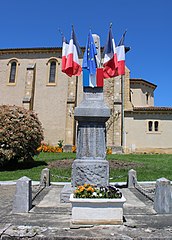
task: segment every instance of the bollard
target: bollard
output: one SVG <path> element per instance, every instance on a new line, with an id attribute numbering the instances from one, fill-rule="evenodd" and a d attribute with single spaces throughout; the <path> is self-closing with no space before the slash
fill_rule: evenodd
<path id="1" fill-rule="evenodd" d="M 137 181 L 137 178 L 136 171 L 132 169 L 128 171 L 128 172 L 127 187 L 130 188 L 135 188 L 135 185 Z"/>
<path id="2" fill-rule="evenodd" d="M 154 204 L 154 208 L 157 213 L 162 214 L 167 214 L 172 213 L 172 187 L 170 182 L 171 181 L 165 178 L 159 178 L 161 179 L 157 179 L 156 184 L 155 195 Z"/>
<path id="3" fill-rule="evenodd" d="M 25 176 L 21 178 L 16 182 L 16 191 L 13 202 L 13 208 L 12 212 L 15 213 L 25 213 L 29 212 L 29 211 L 32 207 L 32 194 L 31 183 L 31 179 L 30 179 Z"/>
<path id="4" fill-rule="evenodd" d="M 42 170 L 41 173 L 40 185 L 42 186 L 46 186 L 46 187 L 50 186 L 50 170 L 47 168 L 46 168 Z"/>

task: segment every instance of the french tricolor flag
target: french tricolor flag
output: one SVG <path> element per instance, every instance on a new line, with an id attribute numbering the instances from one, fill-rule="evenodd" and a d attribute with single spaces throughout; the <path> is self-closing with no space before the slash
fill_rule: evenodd
<path id="1" fill-rule="evenodd" d="M 115 43 L 112 32 L 111 25 L 110 27 L 106 44 L 104 48 L 104 53 L 103 70 L 104 78 L 111 78 L 117 76 L 118 63 L 117 56 L 116 48 Z"/>
<path id="2" fill-rule="evenodd" d="M 66 68 L 67 54 L 68 49 L 69 45 L 66 40 L 64 36 L 62 38 L 62 72 L 66 73 L 65 72 Z"/>
<path id="3" fill-rule="evenodd" d="M 125 49 L 124 45 L 120 45 L 122 46 L 117 46 L 116 48 L 118 63 L 118 71 L 117 76 L 120 75 L 125 75 Z"/>
<path id="4" fill-rule="evenodd" d="M 98 87 L 103 87 L 103 78 L 104 80 L 103 73 L 103 68 L 96 68 L 96 73 L 94 75 L 90 74 L 90 73 L 88 69 L 84 69 L 83 67 L 83 86 L 86 87 L 93 87 L 91 88 Z"/>
<path id="5" fill-rule="evenodd" d="M 79 76 L 81 74 L 82 70 L 81 65 L 80 66 L 78 55 L 80 55 L 81 51 L 78 43 L 76 37 L 73 26 L 72 29 L 71 37 L 67 51 L 67 56 L 65 70 L 64 72 L 70 77 L 74 75 L 75 76 Z"/>
<path id="6" fill-rule="evenodd" d="M 125 31 L 121 38 L 121 39 L 117 47 L 116 48 L 117 57 L 118 61 L 118 75 L 124 75 L 125 73 L 125 48 L 124 43 L 125 35 L 127 31 Z"/>

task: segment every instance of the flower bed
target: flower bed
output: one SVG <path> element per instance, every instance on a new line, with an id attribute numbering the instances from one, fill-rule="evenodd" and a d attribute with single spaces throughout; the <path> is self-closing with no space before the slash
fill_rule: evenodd
<path id="1" fill-rule="evenodd" d="M 102 187 L 96 187 L 90 184 L 85 184 L 81 186 L 78 186 L 74 192 L 74 197 L 77 198 L 120 198 L 122 197 L 122 193 L 117 188 L 112 186 Z"/>
<path id="2" fill-rule="evenodd" d="M 71 222 L 74 224 L 122 224 L 123 222 L 123 204 L 124 204 L 126 200 L 119 190 L 114 187 L 110 186 L 106 187 L 102 187 L 98 188 L 88 184 L 84 184 L 83 186 L 78 186 L 76 190 L 73 192 L 75 193 L 70 195 L 70 201 L 72 205 L 72 218 Z"/>
<path id="3" fill-rule="evenodd" d="M 37 147 L 37 151 L 40 152 L 50 152 L 59 153 L 63 152 L 63 148 L 61 147 L 56 146 L 52 146 L 44 144 L 42 144 L 38 149 Z"/>

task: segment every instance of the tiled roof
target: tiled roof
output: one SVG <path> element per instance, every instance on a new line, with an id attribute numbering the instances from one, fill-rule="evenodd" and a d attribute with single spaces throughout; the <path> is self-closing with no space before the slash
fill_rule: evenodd
<path id="1" fill-rule="evenodd" d="M 142 83 L 147 85 L 151 85 L 151 87 L 155 88 L 158 86 L 150 82 L 140 78 L 130 78 L 130 82 L 133 83 Z"/>
<path id="2" fill-rule="evenodd" d="M 14 48 L 0 49 L 0 55 L 5 54 L 14 54 L 18 53 L 16 54 L 29 53 L 33 53 L 48 52 L 57 52 L 61 51 L 61 48 L 57 47 L 36 47 L 34 48 Z"/>
<path id="3" fill-rule="evenodd" d="M 160 107 L 152 106 L 150 107 L 134 107 L 133 110 L 136 111 L 172 111 L 172 107 Z"/>
<path id="4" fill-rule="evenodd" d="M 41 49 L 45 50 L 44 49 L 46 50 L 57 49 L 57 50 L 62 48 L 60 47 L 33 47 L 31 48 L 8 48 L 0 49 L 0 51 L 6 51 L 19 50 L 17 51 L 24 50 L 43 50 Z"/>
<path id="5" fill-rule="evenodd" d="M 60 52 L 61 54 L 62 48 L 63 47 L 35 47 L 31 48 L 14 48 L 0 49 L 0 55 L 7 54 L 16 54 L 31 53 L 45 53 Z M 81 49 L 84 53 L 84 47 L 81 47 Z"/>

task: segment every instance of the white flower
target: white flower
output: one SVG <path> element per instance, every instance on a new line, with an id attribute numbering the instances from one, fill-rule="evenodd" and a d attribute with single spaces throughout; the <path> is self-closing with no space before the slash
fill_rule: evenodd
<path id="1" fill-rule="evenodd" d="M 102 197 L 102 193 L 100 193 L 99 196 Z"/>
<path id="2" fill-rule="evenodd" d="M 93 192 L 92 196 L 93 194 L 93 196 L 97 196 L 97 192 Z"/>

